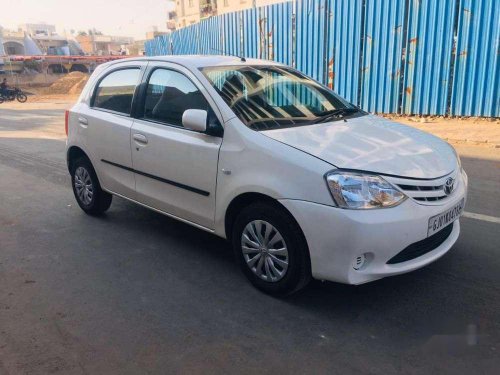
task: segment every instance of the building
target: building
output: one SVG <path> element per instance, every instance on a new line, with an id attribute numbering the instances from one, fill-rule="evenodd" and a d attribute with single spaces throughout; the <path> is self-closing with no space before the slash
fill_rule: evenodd
<path id="1" fill-rule="evenodd" d="M 44 54 L 49 55 L 81 55 L 81 51 L 80 47 L 73 42 L 69 40 L 65 37 L 60 35 L 54 34 L 48 35 L 39 34 L 31 36 L 31 37 L 39 47 Z"/>
<path id="2" fill-rule="evenodd" d="M 134 44 L 134 39 L 130 37 L 125 37 L 105 35 L 99 34 L 94 32 L 89 35 L 85 33 L 77 36 L 76 38 L 84 53 L 88 55 L 123 55 L 129 54 L 127 51 L 129 45 Z"/>
<path id="3" fill-rule="evenodd" d="M 145 55 L 145 44 L 146 40 L 135 40 L 133 44 L 128 45 L 127 49 L 128 49 L 129 54 L 135 56 L 140 56 Z"/>
<path id="4" fill-rule="evenodd" d="M 285 0 L 175 0 L 175 10 L 168 12 L 167 27 L 169 30 L 173 30 L 188 26 L 201 21 L 206 18 L 217 15 L 241 10 L 256 7 L 282 2 Z"/>
<path id="5" fill-rule="evenodd" d="M 175 10 L 168 13 L 167 27 L 172 30 L 195 24 L 201 20 L 217 14 L 216 9 L 216 0 L 175 0 Z"/>
<path id="6" fill-rule="evenodd" d="M 16 31 L 4 29 L 0 30 L 0 40 L 2 44 L 4 55 L 26 55 L 26 49 L 24 43 L 25 36 L 24 32 L 20 31 Z"/>
<path id="7" fill-rule="evenodd" d="M 25 24 L 19 25 L 19 30 L 22 31 L 31 36 L 40 35 L 48 36 L 57 34 L 56 31 L 55 25 L 52 25 L 44 23 L 35 24 L 31 23 L 29 23 Z"/>
<path id="8" fill-rule="evenodd" d="M 77 42 L 73 39 L 62 36 L 56 33 L 54 25 L 42 24 L 24 24 L 19 26 L 18 30 L 10 30 L 4 29 L 0 31 L 4 53 L 7 55 L 61 55 L 65 56 L 74 55 L 80 55 L 83 53 Z"/>
<path id="9" fill-rule="evenodd" d="M 26 37 L 31 38 L 44 55 L 82 55 L 82 50 L 76 41 L 71 38 L 58 34 L 54 25 L 43 23 L 35 24 L 30 23 L 19 25 L 18 30 L 24 33 Z M 30 52 L 25 54 L 31 54 Z"/>
<path id="10" fill-rule="evenodd" d="M 158 31 L 158 28 L 155 26 L 153 26 L 151 30 L 146 32 L 146 40 L 153 39 L 158 36 L 160 36 L 166 34 L 166 32 L 162 31 Z"/>
<path id="11" fill-rule="evenodd" d="M 284 2 L 287 0 L 217 0 L 217 8 L 218 14 L 221 14 L 233 12 L 254 7 L 258 7 L 272 4 L 277 3 Z"/>

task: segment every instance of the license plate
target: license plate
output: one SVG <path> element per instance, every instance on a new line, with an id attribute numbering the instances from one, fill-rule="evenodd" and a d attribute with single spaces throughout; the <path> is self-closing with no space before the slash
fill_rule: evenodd
<path id="1" fill-rule="evenodd" d="M 463 199 L 453 207 L 442 213 L 434 216 L 429 219 L 428 226 L 428 230 L 427 235 L 428 237 L 439 231 L 443 228 L 450 224 L 461 216 L 464 207 L 464 203 L 465 199 Z"/>

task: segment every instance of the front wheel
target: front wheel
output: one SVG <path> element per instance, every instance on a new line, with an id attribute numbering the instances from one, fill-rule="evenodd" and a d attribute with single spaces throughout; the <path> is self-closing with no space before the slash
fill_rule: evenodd
<path id="1" fill-rule="evenodd" d="M 90 162 L 87 158 L 78 158 L 73 164 L 71 174 L 73 191 L 78 204 L 84 212 L 90 215 L 99 215 L 105 212 L 110 207 L 112 200 L 112 195 L 102 190 L 95 172 Z"/>
<path id="2" fill-rule="evenodd" d="M 236 219 L 233 229 L 232 241 L 235 254 L 243 272 L 254 286 L 268 294 L 279 295 L 288 295 L 306 286 L 311 277 L 311 271 L 308 247 L 305 239 L 299 226 L 288 212 L 277 204 L 267 203 L 255 203 L 243 209 Z"/>
<path id="3" fill-rule="evenodd" d="M 27 95 L 23 93 L 18 93 L 16 97 L 18 102 L 23 103 L 25 103 L 27 100 Z"/>

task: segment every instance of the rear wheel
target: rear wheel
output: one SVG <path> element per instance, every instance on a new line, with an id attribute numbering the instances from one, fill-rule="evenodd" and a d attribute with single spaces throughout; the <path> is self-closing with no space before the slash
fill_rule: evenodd
<path id="1" fill-rule="evenodd" d="M 253 285 L 264 292 L 275 295 L 286 295 L 297 291 L 307 285 L 311 277 L 309 254 L 307 244 L 300 228 L 291 215 L 282 208 L 277 205 L 266 203 L 255 203 L 243 209 L 236 219 L 233 229 L 232 237 L 233 247 L 238 261 L 244 273 Z"/>
<path id="2" fill-rule="evenodd" d="M 77 201 L 82 210 L 91 215 L 99 215 L 105 212 L 110 207 L 112 200 L 112 195 L 102 190 L 93 167 L 87 158 L 78 158 L 73 164 L 71 173 L 72 179 L 72 185 L 74 194 Z"/>
<path id="3" fill-rule="evenodd" d="M 18 93 L 16 97 L 18 102 L 23 103 L 25 103 L 27 100 L 27 95 L 23 93 Z"/>

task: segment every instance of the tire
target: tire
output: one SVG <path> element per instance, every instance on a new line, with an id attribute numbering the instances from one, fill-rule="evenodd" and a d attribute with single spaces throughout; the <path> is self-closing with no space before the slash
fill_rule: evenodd
<path id="1" fill-rule="evenodd" d="M 86 157 L 76 159 L 71 168 L 72 186 L 75 197 L 81 209 L 87 214 L 95 216 L 103 214 L 110 206 L 112 202 L 112 195 L 102 190 L 95 171 L 90 162 Z"/>
<path id="2" fill-rule="evenodd" d="M 238 215 L 234 224 L 232 234 L 232 243 L 236 258 L 243 272 L 255 287 L 266 293 L 277 296 L 283 296 L 291 294 L 305 287 L 311 279 L 311 270 L 309 254 L 306 240 L 300 228 L 292 216 L 283 208 L 277 204 L 258 202 L 245 207 Z M 266 242 L 265 233 L 270 230 L 268 237 Z M 260 262 L 261 275 L 257 274 Z M 261 235 L 259 240 L 258 235 L 259 226 Z M 277 236 L 281 234 L 282 242 Z M 276 267 L 272 268 L 269 261 Z M 253 257 L 260 257 L 256 261 Z M 258 251 L 256 245 L 260 245 Z"/>
<path id="3" fill-rule="evenodd" d="M 0 103 L 1 105 L 4 101 L 4 99 L 1 95 L 0 97 Z"/>
<path id="4" fill-rule="evenodd" d="M 27 100 L 27 95 L 23 93 L 18 93 L 16 97 L 18 102 L 23 103 L 25 103 Z"/>

